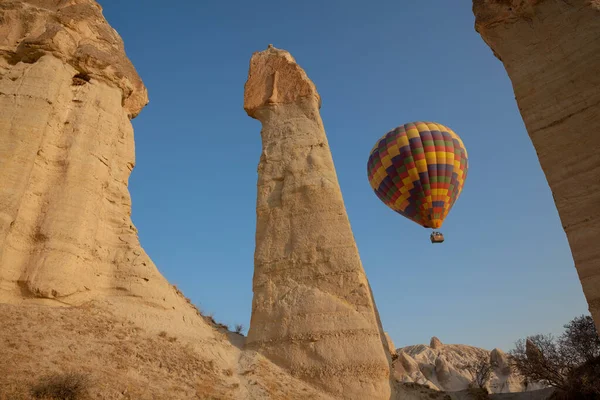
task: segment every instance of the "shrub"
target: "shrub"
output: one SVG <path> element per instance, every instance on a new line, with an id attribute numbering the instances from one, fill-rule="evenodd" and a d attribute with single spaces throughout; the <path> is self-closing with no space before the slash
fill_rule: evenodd
<path id="1" fill-rule="evenodd" d="M 585 400 L 600 399 L 600 356 L 592 360 L 587 361 L 580 366 L 574 369 L 567 377 L 564 389 L 557 391 L 553 398 L 557 400 Z"/>
<path id="2" fill-rule="evenodd" d="M 467 391 L 469 395 L 469 398 L 476 400 L 485 400 L 490 399 L 489 393 L 487 389 L 485 388 L 480 387 L 476 384 L 472 384 L 468 387 Z"/>
<path id="3" fill-rule="evenodd" d="M 496 363 L 492 362 L 489 355 L 486 353 L 481 353 L 477 355 L 476 359 L 469 363 L 462 366 L 462 369 L 466 370 L 471 373 L 472 378 L 471 385 L 474 388 L 484 389 L 490 380 L 492 376 L 493 370 L 497 367 Z"/>
<path id="4" fill-rule="evenodd" d="M 84 375 L 77 373 L 65 373 L 63 374 L 54 374 L 42 377 L 38 383 L 31 388 L 31 394 L 35 399 L 56 400 L 78 400 L 82 399 L 86 396 L 89 385 L 89 379 Z"/>

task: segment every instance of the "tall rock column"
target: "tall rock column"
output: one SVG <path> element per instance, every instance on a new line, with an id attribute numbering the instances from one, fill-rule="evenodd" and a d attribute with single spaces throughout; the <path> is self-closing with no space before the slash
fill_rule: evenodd
<path id="1" fill-rule="evenodd" d="M 345 208 L 331 154 L 319 112 L 320 98 L 313 83 L 288 52 L 270 46 L 267 50 L 253 54 L 244 95 L 244 107 L 249 116 L 261 121 L 262 151 L 258 168 L 257 220 L 252 314 L 246 347 L 260 352 L 298 377 L 344 399 L 390 399 L 390 357 L 385 348 L 386 342 L 369 284 L 362 266 Z"/>
<path id="2" fill-rule="evenodd" d="M 475 27 L 483 39 L 503 63 L 511 80 L 521 114 L 553 194 L 555 203 L 570 245 L 575 264 L 590 311 L 600 332 L 600 247 L 598 243 L 600 233 L 600 0 L 473 0 L 473 9 L 476 19 Z"/>

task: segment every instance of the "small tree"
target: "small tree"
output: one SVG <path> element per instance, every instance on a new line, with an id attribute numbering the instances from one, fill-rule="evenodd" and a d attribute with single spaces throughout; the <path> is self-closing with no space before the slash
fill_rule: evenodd
<path id="1" fill-rule="evenodd" d="M 568 372 L 568 366 L 553 336 L 538 334 L 525 339 L 520 339 L 515 343 L 516 347 L 509 352 L 514 366 L 528 382 L 539 382 L 546 385 L 562 389 L 565 385 L 565 379 Z"/>
<path id="2" fill-rule="evenodd" d="M 570 358 L 569 362 L 573 364 L 580 365 L 586 362 L 591 362 L 600 356 L 600 337 L 598 336 L 593 319 L 589 316 L 583 315 L 574 319 L 564 326 L 565 331 L 559 339 L 559 345 L 565 354 L 565 356 Z"/>
<path id="3" fill-rule="evenodd" d="M 485 389 L 487 385 L 491 378 L 494 368 L 497 366 L 495 362 L 492 362 L 489 355 L 483 352 L 478 354 L 476 359 L 472 362 L 464 365 L 463 369 L 467 370 L 471 373 L 472 379 L 471 386 L 481 389 Z"/>
<path id="4" fill-rule="evenodd" d="M 582 371 L 580 367 L 586 363 L 592 365 L 600 356 L 600 341 L 592 317 L 583 315 L 574 319 L 564 326 L 566 331 L 556 339 L 551 335 L 536 335 L 517 341 L 515 349 L 509 352 L 514 366 L 528 382 L 538 382 L 565 391 L 571 390 L 573 380 L 578 378 Z M 586 368 L 586 374 L 591 373 Z M 593 378 L 600 380 L 600 376 Z"/>

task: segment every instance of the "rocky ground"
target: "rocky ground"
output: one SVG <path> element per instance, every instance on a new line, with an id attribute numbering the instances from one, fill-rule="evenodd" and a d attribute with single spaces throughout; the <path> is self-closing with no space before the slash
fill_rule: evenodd
<path id="1" fill-rule="evenodd" d="M 129 322 L 91 304 L 77 307 L 61 307 L 0 305 L 0 353 L 2 357 L 0 364 L 0 400 L 23 400 L 32 398 L 33 390 L 48 385 L 47 376 L 59 377 L 74 373 L 84 379 L 83 399 L 188 399 L 330 399 L 305 383 L 295 379 L 255 353 L 241 352 L 238 347 L 243 341 L 243 336 L 218 328 L 219 342 L 215 346 L 229 346 L 229 351 L 236 354 L 239 363 L 223 369 L 226 360 L 214 361 L 206 356 L 209 344 L 198 345 L 188 341 L 184 342 L 164 332 L 151 333 Z M 67 383 L 74 383 L 77 379 L 71 378 Z"/>

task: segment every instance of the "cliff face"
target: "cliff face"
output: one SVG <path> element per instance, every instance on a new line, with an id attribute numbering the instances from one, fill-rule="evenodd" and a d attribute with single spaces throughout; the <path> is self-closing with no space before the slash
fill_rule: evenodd
<path id="1" fill-rule="evenodd" d="M 257 223 L 252 315 L 246 348 L 256 350 L 290 371 L 292 375 L 320 387 L 337 397 L 348 399 L 390 399 L 390 357 L 385 348 L 387 344 L 367 279 L 362 266 L 346 212 L 319 111 L 320 98 L 313 84 L 289 53 L 270 46 L 267 50 L 253 54 L 245 88 L 244 107 L 248 114 L 262 123 L 262 153 L 258 167 Z"/>
<path id="2" fill-rule="evenodd" d="M 139 244 L 137 232 L 130 219 L 131 203 L 127 182 L 135 163 L 133 130 L 130 121 L 148 103 L 146 89 L 125 53 L 122 40 L 103 18 L 100 5 L 90 0 L 32 1 L 3 1 L 0 10 L 0 303 L 32 302 L 53 305 L 76 305 L 93 300 L 107 303 L 118 313 L 142 322 L 161 316 L 150 325 L 155 329 L 167 328 L 184 331 L 193 336 L 213 337 L 211 331 L 187 302 L 162 276 Z"/>
<path id="3" fill-rule="evenodd" d="M 518 106 L 553 194 L 554 200 L 569 242 L 577 271 L 596 326 L 600 331 L 600 247 L 597 243 L 600 232 L 600 159 L 597 152 L 600 147 L 600 45 L 600 0 L 573 0 L 563 1 L 541 0 L 474 0 L 473 9 L 476 19 L 475 28 L 504 65 L 512 82 Z"/>

